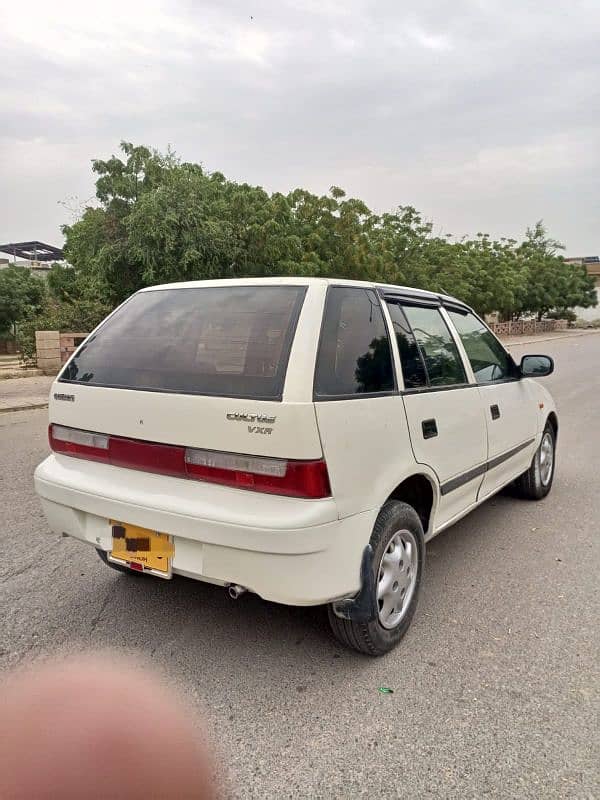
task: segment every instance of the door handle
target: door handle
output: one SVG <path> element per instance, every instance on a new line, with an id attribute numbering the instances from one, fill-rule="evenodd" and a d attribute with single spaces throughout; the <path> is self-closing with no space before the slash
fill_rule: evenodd
<path id="1" fill-rule="evenodd" d="M 437 424 L 435 419 L 430 419 L 422 421 L 422 430 L 424 439 L 432 438 L 437 436 L 438 434 Z"/>
<path id="2" fill-rule="evenodd" d="M 500 418 L 500 415 L 501 417 L 499 406 L 496 404 L 490 405 L 490 409 L 492 420 L 496 420 Z"/>

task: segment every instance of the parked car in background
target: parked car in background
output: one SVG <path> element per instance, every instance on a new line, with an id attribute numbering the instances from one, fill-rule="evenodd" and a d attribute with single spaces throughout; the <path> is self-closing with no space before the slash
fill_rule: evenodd
<path id="1" fill-rule="evenodd" d="M 136 293 L 108 317 L 73 355 L 52 386 L 49 405 L 51 455 L 35 470 L 35 485 L 52 531 L 89 542 L 107 565 L 124 572 L 168 579 L 177 574 L 227 587 L 234 598 L 249 590 L 270 601 L 292 605 L 327 605 L 332 631 L 343 644 L 374 656 L 387 652 L 403 637 L 414 615 L 424 568 L 426 542 L 513 481 L 525 497 L 541 500 L 552 488 L 558 421 L 551 395 L 535 379 L 553 371 L 552 359 L 538 355 L 525 356 L 518 366 L 479 317 L 456 298 L 404 287 L 337 280 L 274 278 L 184 283 L 153 287 Z"/>

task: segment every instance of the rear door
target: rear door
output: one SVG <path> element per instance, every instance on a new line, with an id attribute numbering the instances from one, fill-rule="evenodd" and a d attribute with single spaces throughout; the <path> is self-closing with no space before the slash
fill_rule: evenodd
<path id="1" fill-rule="evenodd" d="M 441 489 L 441 497 L 435 527 L 443 525 L 475 503 L 485 470 L 487 451 L 486 425 L 480 397 L 476 386 L 469 382 L 461 356 L 448 326 L 438 307 L 431 305 L 416 305 L 389 301 L 388 306 L 397 338 L 404 378 L 404 402 L 412 446 L 417 462 L 430 466 L 438 476 Z"/>
<path id="2" fill-rule="evenodd" d="M 340 516 L 345 517 L 377 508 L 403 477 L 403 471 L 412 461 L 406 419 L 394 372 L 391 344 L 379 296 L 373 289 L 351 286 L 330 286 L 327 292 L 314 378 L 314 405 L 332 488 Z M 373 520 L 364 522 L 366 544 Z"/>
<path id="3" fill-rule="evenodd" d="M 471 366 L 482 402 L 488 431 L 488 466 L 479 497 L 483 497 L 497 490 L 529 467 L 535 447 L 537 424 L 535 401 L 530 392 L 528 381 L 519 378 L 514 362 L 502 345 L 480 319 L 465 310 L 449 308 L 447 313 L 459 336 Z"/>

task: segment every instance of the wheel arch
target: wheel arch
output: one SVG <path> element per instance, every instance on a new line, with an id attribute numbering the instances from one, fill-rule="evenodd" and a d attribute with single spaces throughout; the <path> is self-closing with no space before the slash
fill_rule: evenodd
<path id="1" fill-rule="evenodd" d="M 559 426 L 558 425 L 558 419 L 557 415 L 555 411 L 551 411 L 548 415 L 547 419 L 547 423 L 548 423 L 552 426 L 554 433 L 555 440 L 557 439 Z"/>
<path id="2" fill-rule="evenodd" d="M 439 497 L 439 486 L 432 477 L 423 472 L 417 472 L 406 477 L 392 489 L 384 501 L 397 500 L 407 503 L 415 509 L 421 521 L 426 539 L 433 529 L 433 520 Z"/>

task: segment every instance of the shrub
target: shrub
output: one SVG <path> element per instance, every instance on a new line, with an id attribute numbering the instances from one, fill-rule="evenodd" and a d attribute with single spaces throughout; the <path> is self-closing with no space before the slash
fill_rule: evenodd
<path id="1" fill-rule="evenodd" d="M 63 303 L 53 300 L 49 300 L 40 314 L 32 317 L 19 326 L 17 339 L 21 352 L 21 357 L 24 362 L 32 364 L 36 362 L 36 353 L 35 334 L 36 330 L 52 330 L 82 332 L 89 332 L 98 325 L 111 310 L 109 306 L 97 300 L 89 300 L 83 299 L 75 303 Z"/>

